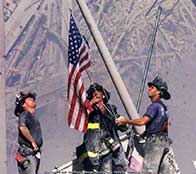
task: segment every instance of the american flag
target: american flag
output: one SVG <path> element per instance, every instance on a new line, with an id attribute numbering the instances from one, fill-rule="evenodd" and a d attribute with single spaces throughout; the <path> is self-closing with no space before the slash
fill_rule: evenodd
<path id="1" fill-rule="evenodd" d="M 83 82 L 80 74 L 90 66 L 89 49 L 86 43 L 86 42 L 80 33 L 77 27 L 73 17 L 71 13 L 70 18 L 69 40 L 68 53 L 68 72 L 69 70 L 68 79 L 68 96 L 67 94 L 68 100 L 68 127 L 76 129 L 83 132 L 87 130 L 88 119 L 86 107 L 89 105 L 86 96 L 86 94 Z"/>

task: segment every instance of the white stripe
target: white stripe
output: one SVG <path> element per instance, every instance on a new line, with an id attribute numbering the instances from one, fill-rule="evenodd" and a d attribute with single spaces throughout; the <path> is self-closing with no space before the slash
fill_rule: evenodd
<path id="1" fill-rule="evenodd" d="M 82 77 L 81 77 L 78 82 L 78 86 L 76 86 L 80 89 L 76 91 L 78 91 L 78 95 L 79 97 L 79 92 L 82 87 L 82 83 L 84 86 L 82 79 Z M 82 91 L 82 96 L 80 96 L 82 100 L 83 103 L 86 99 L 86 95 L 85 88 L 83 92 Z"/>
<path id="2" fill-rule="evenodd" d="M 84 91 L 81 97 L 82 99 L 83 104 L 84 103 L 86 99 L 87 95 L 86 96 L 85 88 Z"/>
<path id="3" fill-rule="evenodd" d="M 83 103 L 86 99 L 86 95 L 85 88 L 83 92 L 82 91 L 82 96 L 80 96 L 80 97 Z M 82 86 L 82 79 L 80 77 L 80 80 L 78 82 L 78 86 L 81 90 Z M 79 92 L 78 90 L 78 94 L 79 96 Z"/>
<path id="4" fill-rule="evenodd" d="M 77 84 L 77 96 L 81 96 L 79 94 L 79 91 L 82 85 L 82 79 L 80 78 Z"/>
<path id="5" fill-rule="evenodd" d="M 89 63 L 88 62 L 90 62 L 89 57 L 87 59 L 85 59 L 85 61 L 84 61 L 80 64 L 80 68 Z M 88 55 L 89 56 L 89 55 Z"/>
<path id="6" fill-rule="evenodd" d="M 68 66 L 69 73 L 69 75 L 71 71 L 73 66 L 70 62 L 69 64 L 69 68 Z"/>
<path id="7" fill-rule="evenodd" d="M 88 53 L 88 59 L 87 59 L 80 65 L 82 68 L 83 64 L 87 64 L 85 62 L 90 60 L 90 49 L 88 49 L 88 47 L 84 42 L 81 47 L 82 48 L 83 48 L 84 44 L 85 46 L 85 51 L 81 54 L 80 59 L 81 61 Z M 79 54 L 81 51 L 83 49 L 79 49 Z"/>
<path id="8" fill-rule="evenodd" d="M 71 104 L 72 97 L 70 97 L 71 96 L 73 96 L 74 87 L 73 84 L 74 79 L 75 81 L 76 71 L 74 71 L 74 72 L 71 79 L 70 84 L 69 95 L 69 100 L 67 101 Z M 72 64 L 69 64 L 69 75 L 71 71 L 73 66 Z"/>

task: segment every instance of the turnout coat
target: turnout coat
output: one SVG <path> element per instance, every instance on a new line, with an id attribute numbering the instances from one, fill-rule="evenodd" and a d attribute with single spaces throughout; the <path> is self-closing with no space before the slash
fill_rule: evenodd
<path id="1" fill-rule="evenodd" d="M 117 130 L 124 131 L 125 131 L 129 128 L 125 125 L 118 126 L 115 122 L 115 119 L 121 116 L 117 113 L 117 109 L 115 105 L 105 104 L 106 108 L 105 112 L 101 113 L 99 109 L 95 106 L 93 104 L 93 109 L 94 109 L 89 115 L 88 129 L 84 136 L 83 142 L 80 146 L 76 148 L 76 152 L 78 161 L 82 163 L 88 163 L 88 165 L 97 166 L 99 166 L 101 157 L 105 156 L 110 154 L 111 155 L 113 159 L 113 163 L 116 165 L 120 165 L 122 166 L 127 165 L 127 161 L 121 145 L 117 131 Z M 118 144 L 121 146 L 115 151 L 113 151 L 113 148 Z"/>

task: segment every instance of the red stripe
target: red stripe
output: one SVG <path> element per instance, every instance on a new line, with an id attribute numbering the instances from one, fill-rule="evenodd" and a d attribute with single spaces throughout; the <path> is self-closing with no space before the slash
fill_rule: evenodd
<path id="1" fill-rule="evenodd" d="M 88 59 L 89 56 L 87 52 L 85 55 L 85 56 L 82 57 L 79 64 L 81 65 L 84 61 Z"/>
<path id="2" fill-rule="evenodd" d="M 91 64 L 91 62 L 88 62 L 88 63 L 81 67 L 80 70 L 81 73 L 88 68 Z"/>
<path id="3" fill-rule="evenodd" d="M 86 114 L 85 121 L 84 122 L 83 131 L 81 131 L 85 133 L 87 131 L 88 121 L 88 114 Z M 85 111 L 84 110 L 84 112 L 85 112 Z"/>
<path id="4" fill-rule="evenodd" d="M 71 107 L 69 108 L 68 119 L 68 124 L 69 128 L 72 122 L 72 119 L 75 107 L 75 104 L 73 103 L 76 103 L 76 98 L 75 96 L 74 98 L 75 94 L 72 99 Z"/>
<path id="5" fill-rule="evenodd" d="M 82 82 L 82 84 L 79 91 L 79 96 L 82 97 L 82 96 L 84 92 L 84 84 Z M 83 98 L 81 98 L 81 99 L 82 99 Z M 82 100 L 82 102 L 83 102 L 83 101 Z"/>
<path id="6" fill-rule="evenodd" d="M 82 101 L 79 101 L 80 105 L 79 106 L 79 110 L 77 116 L 75 127 L 77 129 L 79 129 L 80 124 L 83 112 L 83 108 L 81 102 Z"/>
<path id="7" fill-rule="evenodd" d="M 82 49 L 80 50 L 79 57 L 81 57 L 81 55 L 85 52 L 86 48 L 85 44 L 84 44 Z"/>
<path id="8" fill-rule="evenodd" d="M 80 71 L 78 71 L 75 78 L 74 83 L 74 93 L 77 95 L 79 93 L 79 89 L 78 91 L 77 88 L 78 82 L 81 77 L 81 75 Z M 78 92 L 78 93 L 77 94 L 77 92 Z"/>
<path id="9" fill-rule="evenodd" d="M 84 102 L 83 100 L 81 104 L 80 102 L 81 106 L 81 110 L 82 108 L 81 113 L 81 117 L 82 115 L 83 113 L 84 120 L 82 132 L 85 132 L 87 130 L 88 120 L 87 112 L 85 112 L 84 104 L 86 100 L 86 97 Z M 83 82 L 82 85 L 80 89 L 80 93 L 79 91 L 80 95 L 81 97 L 83 95 L 85 90 Z M 80 118 L 79 118 L 80 120 L 82 119 Z M 82 97 L 81 98 L 82 100 Z"/>
<path id="10" fill-rule="evenodd" d="M 69 72 L 68 81 L 67 95 L 67 100 L 69 97 L 69 93 L 71 84 L 71 80 L 75 70 L 75 67 L 73 66 L 70 73 Z"/>
<path id="11" fill-rule="evenodd" d="M 81 121 L 82 115 L 83 114 L 84 119 L 84 123 L 83 127 L 82 132 L 85 132 L 87 130 L 87 126 L 88 122 L 87 112 L 85 112 L 84 104 L 83 106 L 82 103 L 85 103 L 86 100 L 85 98 L 85 101 L 80 101 L 80 107 L 78 115 L 78 118 L 76 118 L 80 121 Z M 84 88 L 84 84 L 82 83 L 79 93 L 81 97 L 82 100 L 82 96 L 83 94 L 85 89 Z M 78 130 L 79 126 L 79 122 L 77 122 L 76 127 Z"/>
<path id="12" fill-rule="evenodd" d="M 93 111 L 94 110 L 90 103 L 88 99 L 85 99 L 84 103 L 83 101 L 83 104 L 85 108 L 87 113 L 89 113 Z"/>

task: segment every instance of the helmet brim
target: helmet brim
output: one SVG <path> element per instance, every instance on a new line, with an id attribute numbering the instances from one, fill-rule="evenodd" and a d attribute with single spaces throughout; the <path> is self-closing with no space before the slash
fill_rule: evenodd
<path id="1" fill-rule="evenodd" d="M 162 98 L 166 99 L 164 100 L 168 100 L 172 97 L 171 96 L 169 92 L 165 90 L 161 90 L 163 93 Z M 154 86 L 158 88 L 160 88 L 155 84 L 151 82 L 149 82 L 147 83 L 148 87 Z M 159 90 L 160 90 L 161 89 L 159 89 Z"/>
<path id="2" fill-rule="evenodd" d="M 36 94 L 34 93 L 29 93 L 25 95 L 24 99 L 29 98 L 33 98 L 35 101 L 36 97 Z"/>
<path id="3" fill-rule="evenodd" d="M 153 84 L 155 83 L 149 82 L 147 83 L 148 87 L 154 86 L 157 87 L 157 85 Z"/>

